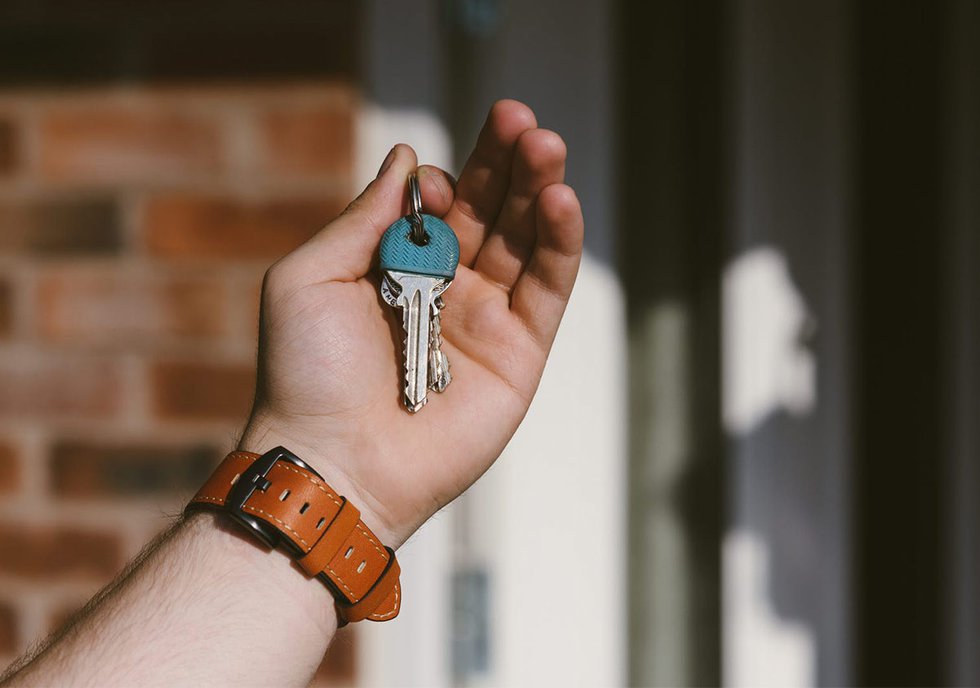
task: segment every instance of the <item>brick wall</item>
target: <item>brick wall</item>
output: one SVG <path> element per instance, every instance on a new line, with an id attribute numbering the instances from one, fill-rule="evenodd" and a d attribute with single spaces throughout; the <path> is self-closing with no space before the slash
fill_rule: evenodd
<path id="1" fill-rule="evenodd" d="M 239 434 L 251 403 L 260 280 L 268 264 L 307 238 L 341 210 L 351 195 L 352 133 L 357 100 L 349 85 L 337 83 L 261 88 L 142 88 L 0 93 L 0 664 L 4 665 L 63 620 L 117 572 L 178 511 Z M 352 635 L 337 642 L 319 677 L 353 682 Z"/>

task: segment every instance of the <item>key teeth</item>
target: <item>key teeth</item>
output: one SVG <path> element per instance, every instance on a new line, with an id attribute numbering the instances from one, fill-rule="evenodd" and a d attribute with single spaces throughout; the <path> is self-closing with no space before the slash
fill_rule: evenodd
<path id="1" fill-rule="evenodd" d="M 421 410 L 427 402 L 427 398 L 425 395 L 419 402 L 414 402 L 409 395 L 409 389 L 410 373 L 407 367 L 403 366 L 404 371 L 403 376 L 405 382 L 405 386 L 403 392 L 405 409 L 410 413 L 414 414 Z M 408 336 L 403 337 L 403 359 L 407 357 L 408 345 Z"/>
<path id="2" fill-rule="evenodd" d="M 452 380 L 448 358 L 442 350 L 441 324 L 439 314 L 442 308 L 441 297 L 437 297 L 433 303 L 429 352 L 429 364 L 430 374 L 429 389 L 438 393 L 443 393 Z"/>
<path id="3" fill-rule="evenodd" d="M 432 283 L 433 276 L 385 270 L 382 277 L 381 294 L 384 301 L 394 307 L 402 309 L 404 335 L 403 339 L 402 356 L 404 364 L 404 382 L 403 399 L 407 413 L 415 414 L 427 404 L 429 391 L 443 392 L 452 380 L 448 359 L 441 349 L 442 340 L 439 313 L 444 305 L 441 295 L 451 285 L 451 278 Z M 420 373 L 417 367 L 414 372 L 408 361 L 409 345 L 409 334 L 417 325 L 414 319 L 422 316 L 409 309 L 418 308 L 413 301 L 417 294 L 421 296 L 424 290 L 429 305 L 425 313 L 430 329 L 430 335 L 425 344 L 429 355 L 425 357 L 424 370 Z M 410 285 L 412 300 L 407 300 L 405 294 Z M 409 389 L 414 389 L 417 400 L 409 395 Z M 421 389 L 414 388 L 420 383 Z M 423 349 L 421 341 L 418 348 Z M 424 284 L 419 284 L 420 277 Z"/>
<path id="4" fill-rule="evenodd" d="M 449 362 L 447 357 L 441 350 L 441 342 L 435 342 L 435 348 L 430 350 L 430 370 L 432 373 L 432 378 L 429 383 L 429 389 L 439 393 L 444 392 L 452 380 Z"/>
<path id="5" fill-rule="evenodd" d="M 443 393 L 447 388 L 452 379 L 447 371 L 446 375 L 437 382 L 435 382 L 430 386 L 430 390 L 439 393 Z"/>

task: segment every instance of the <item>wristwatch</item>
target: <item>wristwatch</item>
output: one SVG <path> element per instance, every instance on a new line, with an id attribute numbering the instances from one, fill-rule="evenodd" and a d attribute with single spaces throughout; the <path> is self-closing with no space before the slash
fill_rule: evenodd
<path id="1" fill-rule="evenodd" d="M 282 446 L 261 455 L 242 451 L 231 452 L 222 462 L 184 509 L 185 514 L 206 508 L 225 513 L 263 544 L 271 548 L 282 547 L 308 576 L 318 578 L 334 595 L 340 625 L 361 620 L 386 621 L 398 615 L 401 599 L 398 564 L 392 549 L 385 546 L 361 520 L 359 510 L 345 498 L 337 494 L 314 469 Z"/>

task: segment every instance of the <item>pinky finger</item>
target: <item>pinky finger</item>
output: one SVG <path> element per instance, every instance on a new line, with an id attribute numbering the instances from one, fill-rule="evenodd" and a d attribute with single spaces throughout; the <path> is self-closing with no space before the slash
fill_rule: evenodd
<path id="1" fill-rule="evenodd" d="M 536 202 L 536 242 L 531 256 L 512 293 L 511 311 L 522 319 L 528 329 L 540 342 L 549 347 L 555 335 L 576 278 L 582 251 L 584 224 L 580 205 L 574 191 L 566 184 L 552 184 L 541 191 Z"/>

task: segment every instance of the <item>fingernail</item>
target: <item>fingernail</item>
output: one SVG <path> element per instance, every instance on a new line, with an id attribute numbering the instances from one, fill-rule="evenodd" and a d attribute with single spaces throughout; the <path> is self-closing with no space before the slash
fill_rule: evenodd
<path id="1" fill-rule="evenodd" d="M 390 167 L 394 160 L 395 156 L 395 148 L 393 147 L 389 152 L 382 164 L 377 174 L 377 178 L 380 178 Z"/>

